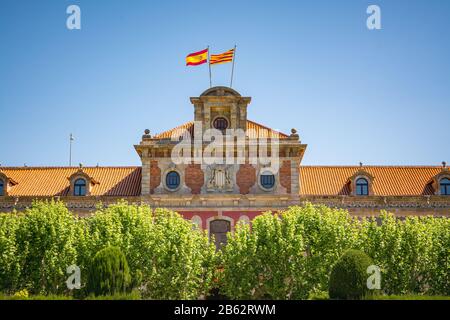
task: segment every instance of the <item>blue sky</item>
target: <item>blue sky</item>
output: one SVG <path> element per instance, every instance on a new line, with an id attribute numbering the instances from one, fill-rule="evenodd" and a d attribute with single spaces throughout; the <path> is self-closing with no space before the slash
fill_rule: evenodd
<path id="1" fill-rule="evenodd" d="M 0 14 L 0 119 L 1 126 L 0 165 L 9 166 L 64 166 L 68 164 L 68 134 L 74 133 L 73 162 L 87 165 L 139 165 L 140 161 L 133 147 L 147 128 L 156 133 L 193 119 L 193 109 L 188 97 L 200 95 L 209 85 L 207 65 L 187 69 L 184 59 L 187 54 L 211 46 L 212 53 L 219 53 L 237 45 L 234 86 L 240 93 L 253 99 L 248 110 L 248 118 L 287 133 L 296 127 L 303 143 L 309 144 L 302 164 L 317 165 L 356 165 L 360 161 L 366 164 L 395 165 L 438 165 L 444 160 L 450 161 L 449 135 L 450 102 L 450 0 L 338 1 L 184 1 L 52 0 L 44 1 L 2 0 Z M 382 30 L 368 31 L 366 7 L 371 4 L 380 5 L 382 17 Z M 81 30 L 67 30 L 66 7 L 75 3 L 81 7 Z M 213 67 L 213 85 L 229 85 L 231 64 Z"/>

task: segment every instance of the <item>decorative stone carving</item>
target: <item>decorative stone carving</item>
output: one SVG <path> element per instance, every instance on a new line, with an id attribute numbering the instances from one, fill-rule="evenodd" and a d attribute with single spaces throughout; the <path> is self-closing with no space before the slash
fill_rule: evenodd
<path id="1" fill-rule="evenodd" d="M 209 166 L 207 169 L 207 183 L 206 187 L 208 192 L 228 192 L 233 191 L 233 182 L 231 172 L 231 168 L 225 165 L 217 165 L 213 166 Z"/>

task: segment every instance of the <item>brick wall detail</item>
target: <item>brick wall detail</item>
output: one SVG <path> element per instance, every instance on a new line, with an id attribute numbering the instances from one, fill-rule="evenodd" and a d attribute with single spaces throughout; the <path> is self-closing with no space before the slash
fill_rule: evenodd
<path id="1" fill-rule="evenodd" d="M 289 160 L 284 160 L 280 169 L 280 184 L 285 188 L 286 188 L 287 193 L 291 193 L 291 161 Z"/>
<path id="2" fill-rule="evenodd" d="M 251 188 L 256 182 L 256 170 L 252 165 L 248 164 L 241 164 L 236 176 L 236 183 L 240 190 L 241 195 L 242 194 L 247 194 L 249 193 Z"/>
<path id="3" fill-rule="evenodd" d="M 200 164 L 190 164 L 186 167 L 185 172 L 185 180 L 186 186 L 190 188 L 193 195 L 194 194 L 199 194 L 201 193 L 201 189 L 204 183 L 204 175 L 203 171 L 200 166 Z"/>
<path id="4" fill-rule="evenodd" d="M 158 166 L 158 161 L 153 160 L 152 162 L 151 160 L 150 171 L 150 191 L 152 195 L 154 193 L 154 189 L 158 187 L 160 185 L 161 181 L 161 170 Z"/>

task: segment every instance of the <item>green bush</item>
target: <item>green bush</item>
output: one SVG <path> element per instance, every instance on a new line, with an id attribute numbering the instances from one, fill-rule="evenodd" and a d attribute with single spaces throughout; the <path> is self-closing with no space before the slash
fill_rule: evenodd
<path id="1" fill-rule="evenodd" d="M 204 231 L 193 230 L 191 222 L 186 220 L 177 213 L 164 209 L 157 209 L 153 212 L 148 206 L 130 205 L 122 201 L 116 204 L 99 210 L 92 216 L 84 220 L 86 231 L 86 244 L 83 248 L 83 261 L 87 260 L 97 250 L 110 245 L 119 247 L 126 255 L 134 287 L 140 287 L 143 297 L 153 299 L 196 299 L 202 295 L 206 295 L 211 288 L 216 262 L 215 248 Z"/>
<path id="2" fill-rule="evenodd" d="M 10 293 L 14 292 L 19 287 L 21 272 L 21 266 L 19 260 L 19 255 L 16 238 L 18 226 L 20 221 L 18 215 L 14 214 L 0 214 L 0 286 L 0 290 Z"/>
<path id="3" fill-rule="evenodd" d="M 373 262 L 365 253 L 358 250 L 353 250 L 351 249 L 346 251 L 333 267 L 331 273 L 329 283 L 329 297 L 332 299 L 360 299 L 364 297 L 368 294 L 369 290 L 367 287 L 367 277 L 368 279 L 367 269 Z"/>
<path id="4" fill-rule="evenodd" d="M 329 293 L 324 291 L 320 291 L 318 292 L 310 293 L 308 300 L 329 300 Z"/>
<path id="5" fill-rule="evenodd" d="M 94 256 L 89 269 L 87 287 L 87 291 L 96 295 L 96 296 L 103 295 L 110 295 L 121 294 L 127 292 L 130 286 L 131 280 L 128 264 L 125 256 L 119 248 L 110 246 L 101 250 Z"/>
<path id="6" fill-rule="evenodd" d="M 0 292 L 10 296 L 25 289 L 33 296 L 68 295 L 82 299 L 85 290 L 69 291 L 66 286 L 67 267 L 73 264 L 78 265 L 81 271 L 81 283 L 84 290 L 88 279 L 90 261 L 98 251 L 109 246 L 116 246 L 125 254 L 131 278 L 131 287 L 138 288 L 145 299 L 196 299 L 209 293 L 213 287 L 221 290 L 216 294 L 235 299 L 306 299 L 329 289 L 330 269 L 346 250 L 352 248 L 361 250 L 373 258 L 374 264 L 380 267 L 382 292 L 389 295 L 450 295 L 450 218 L 414 217 L 402 221 L 387 213 L 381 214 L 381 223 L 371 219 L 353 219 L 347 211 L 307 204 L 275 214 L 267 213 L 254 219 L 251 227 L 242 225 L 229 235 L 229 242 L 223 251 L 216 252 L 205 231 L 193 230 L 192 224 L 173 211 L 162 209 L 153 210 L 145 205 L 129 205 L 124 200 L 105 208 L 100 205 L 92 216 L 79 218 L 68 210 L 62 201 L 37 201 L 24 212 L 0 214 Z"/>
<path id="7" fill-rule="evenodd" d="M 385 295 L 372 295 L 366 297 L 366 300 L 450 300 L 450 296 L 437 296 L 429 295 L 431 296 L 423 295 L 391 295 L 393 296 Z"/>
<path id="8" fill-rule="evenodd" d="M 424 217 L 409 217 L 402 221 L 398 219 L 393 215 L 383 211 L 378 222 L 374 219 L 364 221 L 361 228 L 361 249 L 374 259 L 374 264 L 381 268 L 381 290 L 390 295 L 420 294 L 443 295 L 450 295 L 450 257 L 449 253 L 450 243 L 450 219 L 446 218 Z"/>
<path id="9" fill-rule="evenodd" d="M 222 259 L 223 271 L 220 278 L 221 290 L 223 294 L 234 299 L 264 299 L 268 297 L 275 299 L 307 299 L 310 293 L 328 290 L 329 271 L 332 265 L 346 249 L 352 247 L 357 241 L 358 229 L 346 211 L 333 209 L 323 206 L 313 206 L 308 204 L 303 207 L 293 207 L 286 211 L 279 214 L 266 213 L 254 219 L 251 228 L 246 225 L 238 225 L 234 234 L 230 234 L 227 246 L 223 250 Z"/>
<path id="10" fill-rule="evenodd" d="M 100 296 L 90 295 L 85 298 L 85 300 L 141 300 L 141 295 L 139 291 L 135 290 L 131 291 L 133 292 L 127 293 L 117 293 L 113 295 L 102 295 Z"/>
<path id="11" fill-rule="evenodd" d="M 0 300 L 72 300 L 72 296 L 62 295 L 38 295 L 30 296 L 28 290 L 24 289 L 23 289 L 11 295 L 7 295 L 2 293 L 0 293 Z"/>
<path id="12" fill-rule="evenodd" d="M 36 202 L 22 214 L 13 213 L 0 215 L 0 248 L 1 252 L 0 257 L 0 290 L 9 293 L 15 292 L 25 288 L 32 294 L 59 294 L 68 292 L 65 282 L 67 277 L 66 272 L 67 267 L 77 262 L 77 252 L 76 243 L 79 238 L 79 231 L 78 218 L 71 213 L 62 202 L 49 201 L 51 202 Z"/>

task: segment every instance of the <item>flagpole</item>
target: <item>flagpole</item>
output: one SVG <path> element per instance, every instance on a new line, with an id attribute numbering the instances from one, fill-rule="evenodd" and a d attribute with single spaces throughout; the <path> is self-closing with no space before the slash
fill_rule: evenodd
<path id="1" fill-rule="evenodd" d="M 210 88 L 212 87 L 211 71 L 210 59 L 210 55 L 209 44 L 208 47 L 208 60 L 209 72 Z"/>
<path id="2" fill-rule="evenodd" d="M 70 139 L 70 143 L 69 158 L 69 167 L 71 167 L 72 153 L 72 141 L 74 140 L 73 137 L 72 132 L 70 135 L 69 141 Z"/>
<path id="3" fill-rule="evenodd" d="M 232 70 L 231 75 L 230 88 L 232 88 L 233 79 L 234 69 L 235 62 L 236 52 L 236 44 L 234 47 L 233 55 L 233 59 Z"/>

